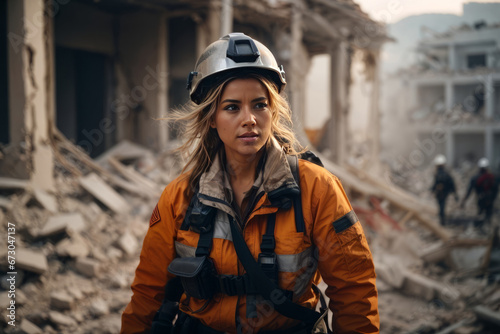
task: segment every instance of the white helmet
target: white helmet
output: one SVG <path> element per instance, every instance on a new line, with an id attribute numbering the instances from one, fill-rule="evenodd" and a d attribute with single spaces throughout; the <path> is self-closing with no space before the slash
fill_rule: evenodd
<path id="1" fill-rule="evenodd" d="M 193 71 L 188 75 L 187 89 L 189 90 L 191 100 L 197 104 L 201 103 L 210 89 L 215 84 L 231 76 L 235 70 L 253 73 L 259 73 L 265 75 L 275 83 L 280 93 L 286 84 L 285 73 L 282 66 L 278 67 L 277 63 L 273 55 L 268 48 L 259 42 L 242 33 L 232 33 L 221 38 L 208 46 L 201 55 L 198 60 Z"/>
<path id="2" fill-rule="evenodd" d="M 436 156 L 434 160 L 434 164 L 437 165 L 437 166 L 446 164 L 447 161 L 445 156 L 441 154 L 440 154 Z"/>
<path id="3" fill-rule="evenodd" d="M 478 162 L 478 167 L 481 168 L 485 168 L 489 167 L 489 160 L 486 158 L 481 158 Z"/>

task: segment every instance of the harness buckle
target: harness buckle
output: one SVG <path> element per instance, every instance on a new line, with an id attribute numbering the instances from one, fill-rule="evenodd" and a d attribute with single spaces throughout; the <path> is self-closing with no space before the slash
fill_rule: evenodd
<path id="1" fill-rule="evenodd" d="M 261 250 L 262 253 L 269 254 L 273 254 L 276 244 L 275 240 L 274 235 L 263 235 L 262 237 L 262 241 L 260 246 Z M 259 257 L 260 259 L 260 254 Z"/>
<path id="2" fill-rule="evenodd" d="M 277 255 L 274 253 L 260 253 L 258 258 L 258 262 L 264 272 L 268 277 L 268 278 L 276 283 L 278 282 L 278 268 Z"/>

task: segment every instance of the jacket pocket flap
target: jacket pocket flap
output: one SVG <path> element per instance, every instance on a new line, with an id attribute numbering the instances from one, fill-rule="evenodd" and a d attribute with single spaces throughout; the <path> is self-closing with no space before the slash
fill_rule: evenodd
<path id="1" fill-rule="evenodd" d="M 196 276 L 200 272 L 203 267 L 204 263 L 206 260 L 206 255 L 201 257 L 196 257 L 176 258 L 172 261 L 168 267 L 168 271 L 172 274 L 181 277 L 191 278 Z"/>

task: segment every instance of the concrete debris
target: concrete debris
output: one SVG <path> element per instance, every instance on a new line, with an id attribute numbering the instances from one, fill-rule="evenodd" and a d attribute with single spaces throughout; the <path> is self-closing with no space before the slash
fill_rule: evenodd
<path id="1" fill-rule="evenodd" d="M 18 320 L 17 333 L 118 333 L 120 328 L 120 315 L 131 296 L 130 286 L 139 260 L 140 245 L 149 227 L 148 221 L 158 199 L 158 192 L 180 172 L 180 159 L 170 155 L 154 156 L 149 150 L 127 142 L 120 143 L 95 161 L 73 146 L 69 141 L 64 141 L 64 150 L 60 153 L 71 155 L 56 167 L 57 192 L 51 193 L 31 189 L 24 180 L 0 178 L 0 221 L 5 227 L 8 222 L 16 223 L 16 269 L 18 273 L 16 300 Z M 435 209 L 405 195 L 403 190 L 381 183 L 360 170 L 350 169 L 364 179 L 371 189 L 357 188 L 358 196 L 350 196 L 354 207 L 365 209 L 359 215 L 375 260 L 383 333 L 476 333 L 482 331 L 485 324 L 493 325 L 500 309 L 498 286 L 500 281 L 500 250 L 492 242 L 492 236 L 469 226 L 437 226 L 436 220 L 427 218 L 436 215 Z M 0 267 L 5 268 L 6 240 L 0 240 Z M 0 308 L 6 308 L 10 300 L 5 291 L 0 293 Z M 0 325 L 0 332 L 10 333 L 4 320 Z M 387 201 L 376 195 L 393 193 Z"/>
<path id="2" fill-rule="evenodd" d="M 81 214 L 77 213 L 69 213 L 67 214 L 61 214 L 54 216 L 50 217 L 49 219 L 42 229 L 38 232 L 38 236 L 41 237 L 51 236 L 52 235 L 67 231 L 74 231 L 78 232 L 84 230 L 86 226 L 86 224 Z"/>
<path id="3" fill-rule="evenodd" d="M 41 189 L 37 188 L 36 187 L 33 191 L 35 199 L 41 204 L 44 208 L 53 213 L 56 213 L 58 210 L 58 205 L 56 199 L 45 191 Z"/>
<path id="4" fill-rule="evenodd" d="M 16 266 L 17 268 L 32 272 L 37 274 L 41 274 L 45 273 L 48 269 L 48 265 L 46 256 L 37 251 L 26 249 L 21 248 L 16 251 Z"/>
<path id="5" fill-rule="evenodd" d="M 10 178 L 0 177 L 0 189 L 25 189 L 29 186 L 29 181 L 27 180 L 16 179 Z"/>
<path id="6" fill-rule="evenodd" d="M 127 231 L 121 236 L 117 242 L 117 244 L 121 250 L 123 250 L 128 256 L 134 255 L 139 245 L 136 239 L 132 234 Z"/>
<path id="7" fill-rule="evenodd" d="M 500 312 L 496 311 L 494 311 L 491 309 L 483 305 L 479 305 L 475 307 L 474 306 L 474 311 L 479 318 L 500 328 Z"/>
<path id="8" fill-rule="evenodd" d="M 27 319 L 23 319 L 21 322 L 20 327 L 20 332 L 23 334 L 41 334 L 43 333 L 42 329 L 34 324 L 28 320 Z"/>
<path id="9" fill-rule="evenodd" d="M 450 259 L 452 263 L 453 268 L 459 270 L 464 270 L 469 271 L 479 269 L 484 266 L 485 261 L 485 257 L 488 250 L 488 246 L 475 246 L 477 247 L 461 248 L 455 248 L 450 250 Z"/>
<path id="10" fill-rule="evenodd" d="M 70 238 L 64 239 L 56 245 L 56 252 L 60 257 L 83 258 L 87 257 L 90 252 L 90 247 L 84 239 L 78 234 L 73 234 Z"/>
<path id="11" fill-rule="evenodd" d="M 67 310 L 71 309 L 74 299 L 74 298 L 64 291 L 55 291 L 57 292 L 52 292 L 50 296 L 50 304 L 52 308 L 60 310 Z"/>
<path id="12" fill-rule="evenodd" d="M 105 315 L 109 314 L 110 310 L 108 305 L 103 299 L 99 298 L 99 299 L 93 301 L 90 306 L 89 311 L 94 317 L 101 317 Z"/>
<path id="13" fill-rule="evenodd" d="M 49 320 L 58 327 L 73 327 L 77 325 L 77 322 L 71 317 L 56 311 L 50 311 L 49 314 Z"/>
<path id="14" fill-rule="evenodd" d="M 90 173 L 90 174 L 79 179 L 80 185 L 97 199 L 109 208 L 116 213 L 127 213 L 130 209 L 130 207 L 126 201 L 112 188 L 101 179 L 98 175 L 94 173 Z"/>
<path id="15" fill-rule="evenodd" d="M 95 277 L 99 274 L 101 266 L 100 262 L 94 259 L 88 258 L 77 258 L 76 262 L 75 263 L 75 267 L 76 271 L 86 277 L 91 278 Z"/>
<path id="16" fill-rule="evenodd" d="M 0 307 L 2 310 L 7 308 L 9 306 L 10 302 L 10 298 L 8 296 L 8 292 L 1 292 L 0 295 Z"/>

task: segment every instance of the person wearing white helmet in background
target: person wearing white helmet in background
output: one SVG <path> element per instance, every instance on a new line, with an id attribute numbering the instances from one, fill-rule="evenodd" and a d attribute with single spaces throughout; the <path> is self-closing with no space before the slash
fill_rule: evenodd
<path id="1" fill-rule="evenodd" d="M 468 189 L 461 203 L 461 207 L 463 208 L 467 199 L 473 190 L 475 191 L 477 198 L 478 215 L 480 216 L 484 214 L 484 219 L 480 219 L 475 223 L 481 226 L 484 222 L 489 223 L 493 212 L 493 205 L 498 193 L 498 182 L 493 174 L 489 170 L 489 160 L 483 157 L 478 162 L 479 171 L 471 179 L 469 183 Z"/>
<path id="2" fill-rule="evenodd" d="M 443 154 L 439 154 L 434 158 L 434 163 L 436 167 L 436 171 L 434 177 L 434 182 L 430 190 L 434 194 L 439 207 L 439 215 L 440 223 L 443 227 L 446 223 L 446 200 L 448 196 L 453 193 L 456 201 L 458 201 L 458 197 L 455 186 L 454 180 L 445 168 L 446 162 L 446 158 Z"/>

